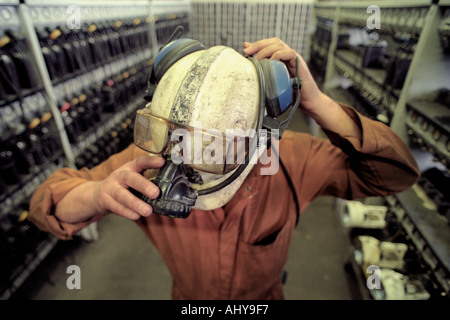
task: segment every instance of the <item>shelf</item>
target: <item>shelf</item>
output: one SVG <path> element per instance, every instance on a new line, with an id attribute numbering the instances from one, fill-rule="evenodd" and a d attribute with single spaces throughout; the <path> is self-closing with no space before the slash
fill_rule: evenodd
<path id="1" fill-rule="evenodd" d="M 362 300 L 374 300 L 367 286 L 366 281 L 366 277 L 361 267 L 355 260 L 354 256 L 354 252 L 355 248 L 352 246 L 350 249 L 349 253 L 345 262 L 345 268 L 348 273 L 352 273 L 352 275 L 356 283 L 358 288 L 358 292 L 360 295 Z"/>
<path id="2" fill-rule="evenodd" d="M 398 100 L 401 90 L 392 88 L 391 86 L 385 84 L 385 80 L 387 72 L 383 69 L 365 68 L 360 67 L 362 58 L 350 50 L 337 50 L 335 53 L 335 68 L 338 73 L 351 80 L 355 85 L 375 99 L 382 108 L 387 110 L 391 113 L 395 112 Z"/>
<path id="3" fill-rule="evenodd" d="M 325 92 L 333 99 L 341 103 L 351 106 L 354 104 L 354 101 L 350 99 L 349 98 L 344 92 L 344 89 L 341 87 L 333 87 L 331 88 L 327 88 Z"/>
<path id="4" fill-rule="evenodd" d="M 49 235 L 48 239 L 41 242 L 37 247 L 35 253 L 26 260 L 22 266 L 18 267 L 15 271 L 10 277 L 9 284 L 7 288 L 2 288 L 2 291 L 0 293 L 0 300 L 6 300 L 10 298 L 14 293 L 26 280 L 31 274 L 38 266 L 47 256 L 56 245 L 59 240 L 56 237 Z"/>
<path id="5" fill-rule="evenodd" d="M 414 110 L 419 113 L 426 118 L 436 126 L 443 131 L 448 135 L 450 135 L 450 105 L 449 107 L 437 102 L 432 101 L 420 100 L 415 99 L 408 102 L 408 105 Z"/>
<path id="6" fill-rule="evenodd" d="M 338 1 L 325 1 L 317 3 L 316 6 L 318 8 L 327 8 L 336 9 L 337 7 L 344 8 L 354 8 L 367 9 L 368 6 L 375 4 L 382 8 L 401 8 L 401 9 L 405 8 L 426 7 L 430 6 L 430 0 L 420 0 L 398 1 L 376 1 L 375 3 L 371 0 L 362 0 L 358 1 L 354 0 L 350 1 Z M 443 0 L 440 1 L 443 2 Z"/>
<path id="7" fill-rule="evenodd" d="M 399 204 L 404 211 L 396 216 L 399 220 L 427 264 L 436 277 L 446 294 L 450 296 L 450 227 L 447 220 L 442 217 L 437 211 L 427 208 L 426 200 L 421 200 L 425 198 L 419 187 L 417 186 L 396 195 Z"/>
<path id="8" fill-rule="evenodd" d="M 448 68 L 448 32 L 450 8 L 444 7 L 441 1 L 437 4 L 429 1 L 387 2 L 352 1 L 348 2 L 333 1 L 318 3 L 314 6 L 317 20 L 326 19 L 330 21 L 332 38 L 327 44 L 311 38 L 313 52 L 318 56 L 317 61 L 324 59 L 325 78 L 323 83 L 318 85 L 335 100 L 352 105 L 359 111 L 367 116 L 362 107 L 366 98 L 387 113 L 391 120 L 389 126 L 408 144 L 415 141 L 426 154 L 426 157 L 416 155 L 420 167 L 446 165 L 450 170 L 450 108 L 442 104 L 424 99 L 441 87 L 448 89 L 448 76 L 445 72 Z M 449 296 L 450 280 L 450 227 L 447 216 L 438 212 L 438 205 L 429 198 L 425 204 L 426 194 L 418 185 L 397 195 L 385 198 L 393 208 L 403 234 L 407 235 L 407 243 L 420 254 L 420 274 L 412 274 L 412 276 L 432 277 L 432 283 L 437 289 L 432 292 L 445 297 Z M 373 31 L 379 36 L 378 40 L 385 40 L 388 46 L 380 64 L 383 68 L 363 68 L 364 48 L 357 46 L 355 42 L 363 43 L 366 35 L 363 31 L 368 29 L 367 20 L 370 14 L 367 10 L 370 5 L 377 5 L 380 9 L 381 27 Z M 350 261 L 346 265 L 357 269 L 356 275 L 361 277 L 359 286 L 362 292 L 369 290 L 364 287 L 365 278 L 358 266 Z M 350 46 L 339 37 L 344 32 L 354 37 L 349 42 Z M 392 64 L 402 66 L 398 70 L 388 65 Z M 447 101 L 446 96 L 438 101 Z M 412 151 L 417 145 L 411 144 Z M 402 47 L 409 44 L 407 48 Z"/>
<path id="9" fill-rule="evenodd" d="M 379 68 L 363 68 L 362 63 L 363 57 L 359 55 L 355 52 L 351 50 L 344 50 L 336 50 L 335 54 L 336 58 L 343 61 L 348 67 L 353 69 L 352 78 L 358 82 L 362 82 L 364 87 L 365 87 L 380 99 L 382 99 L 385 91 L 397 98 L 398 98 L 401 92 L 401 89 L 393 89 L 392 86 L 386 84 L 387 71 L 383 69 Z M 373 86 L 375 88 L 370 88 L 369 86 Z M 367 84 L 363 83 L 366 81 L 368 82 Z"/>
<path id="10" fill-rule="evenodd" d="M 121 1 L 103 4 L 97 1 L 77 0 L 70 5 L 78 6 L 82 17 L 81 23 L 110 23 L 114 21 L 133 21 L 133 25 L 116 30 L 128 43 L 112 53 L 111 58 L 100 61 L 93 59 L 88 65 L 80 65 L 64 73 L 55 71 L 51 80 L 41 48 L 36 29 L 48 27 L 53 28 L 65 24 L 69 18 L 67 9 L 69 5 L 56 0 L 30 0 L 23 4 L 18 3 L 24 1 L 8 0 L 7 5 L 19 5 L 11 10 L 5 11 L 0 20 L 7 20 L 5 25 L 13 24 L 26 39 L 28 58 L 32 59 L 42 86 L 21 92 L 24 98 L 40 92 L 45 98 L 45 109 L 52 112 L 55 129 L 61 141 L 61 150 L 45 163 L 29 174 L 21 176 L 20 183 L 6 187 L 0 198 L 0 218 L 4 218 L 4 229 L 14 235 L 21 235 L 18 229 L 24 225 L 9 224 L 10 215 L 15 217 L 16 212 L 26 206 L 36 188 L 46 180 L 54 171 L 64 167 L 75 168 L 74 158 L 88 154 L 88 149 L 115 128 L 120 132 L 124 131 L 123 123 L 137 108 L 146 104 L 143 96 L 147 83 L 151 59 L 162 43 L 158 43 L 157 34 L 182 23 L 188 28 L 188 20 L 191 4 L 189 0 L 175 1 Z M 58 238 L 41 231 L 36 241 L 31 240 L 22 253 L 21 247 L 14 251 L 6 251 L 2 258 L 8 259 L 0 286 L 0 299 L 9 299 L 47 256 L 58 242 Z M 68 139 L 68 129 L 63 121 L 59 103 L 66 100 L 78 107 L 82 100 L 74 102 L 81 95 L 90 93 L 100 102 L 95 102 L 95 107 L 105 102 L 103 92 L 90 92 L 93 85 L 110 79 L 114 76 L 116 100 L 117 111 L 109 110 L 100 115 L 101 121 L 78 130 L 78 139 Z M 0 102 L 0 106 L 10 103 L 16 103 L 17 97 L 6 95 Z M 110 43 L 98 42 L 98 49 L 103 51 Z M 86 41 L 86 36 L 96 37 L 106 35 L 94 35 L 89 32 L 82 35 Z M 80 28 L 76 27 L 71 30 L 77 35 Z M 59 38 L 58 43 L 72 40 Z M 13 255 L 20 255 L 20 260 Z M 7 16 L 7 12 L 11 14 L 12 18 Z M 155 20 L 160 21 L 156 27 Z"/>
<path id="11" fill-rule="evenodd" d="M 31 96 L 38 93 L 42 93 L 43 92 L 43 88 L 42 86 L 38 86 L 38 87 L 31 89 L 24 89 L 21 91 L 22 99 L 26 99 L 29 96 Z M 8 94 L 5 99 L 0 99 L 0 107 L 4 107 L 6 105 L 19 100 L 19 98 L 15 95 Z"/>
<path id="12" fill-rule="evenodd" d="M 341 59 L 345 61 L 346 63 L 351 65 L 356 68 L 360 71 L 362 71 L 367 78 L 373 81 L 380 86 L 384 86 L 386 77 L 388 72 L 382 69 L 368 68 L 363 68 L 362 63 L 363 57 L 359 55 L 355 52 L 351 50 L 337 50 L 335 53 L 336 57 Z"/>
<path id="13" fill-rule="evenodd" d="M 374 5 L 380 9 L 381 28 L 377 32 L 384 33 L 390 33 L 398 31 L 405 32 L 412 32 L 419 34 L 424 25 L 428 9 L 430 5 L 430 1 L 419 1 L 400 1 L 396 2 L 392 1 L 351 1 L 341 2 L 333 1 L 316 4 L 316 11 L 318 15 L 331 19 L 338 20 L 340 25 L 346 26 L 347 25 L 363 28 L 367 28 L 367 18 L 374 12 L 368 11 L 369 7 Z"/>
<path id="14" fill-rule="evenodd" d="M 321 58 L 326 60 L 327 58 L 328 52 L 328 48 L 325 47 L 318 43 L 314 42 L 313 43 L 311 49 L 312 50 Z"/>
<path id="15" fill-rule="evenodd" d="M 140 106 L 145 104 L 145 102 L 142 95 L 142 97 L 135 97 L 133 103 L 130 103 L 127 107 L 111 116 L 108 117 L 102 121 L 102 124 L 97 127 L 93 128 L 79 137 L 80 142 L 76 145 L 72 146 L 75 158 L 82 154 L 82 152 L 88 148 L 89 146 L 94 144 L 97 140 L 102 138 L 110 129 L 114 128 L 118 125 L 124 120 L 129 113 L 135 110 Z"/>
<path id="16" fill-rule="evenodd" d="M 22 178 L 22 183 L 17 185 L 11 186 L 0 196 L 0 202 L 1 208 L 0 217 L 6 215 L 16 208 L 27 199 L 30 197 L 39 184 L 43 182 L 56 170 L 64 165 L 64 161 L 61 154 L 59 154 L 51 161 L 47 161 L 40 169 L 38 173 L 31 173 L 26 176 Z"/>
<path id="17" fill-rule="evenodd" d="M 437 161 L 439 161 L 445 166 L 450 169 L 450 110 L 445 106 L 435 102 L 414 100 L 407 103 L 408 112 L 405 123 L 408 129 L 408 134 L 412 142 L 419 145 L 423 150 L 433 154 Z"/>

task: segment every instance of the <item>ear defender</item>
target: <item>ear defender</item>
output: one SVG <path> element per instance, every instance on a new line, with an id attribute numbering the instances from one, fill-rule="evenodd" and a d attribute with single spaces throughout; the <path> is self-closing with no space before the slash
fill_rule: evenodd
<path id="1" fill-rule="evenodd" d="M 200 50 L 204 50 L 205 48 L 199 41 L 190 39 L 179 39 L 171 42 L 164 46 L 160 52 L 155 59 L 153 69 L 154 67 L 155 76 L 157 83 L 161 79 L 165 72 L 177 61 L 187 55 Z"/>
<path id="2" fill-rule="evenodd" d="M 279 61 L 264 59 L 259 62 L 262 68 L 262 72 L 265 80 L 265 96 L 266 110 L 269 116 L 273 117 L 277 117 L 286 111 L 291 106 L 293 99 L 293 95 L 292 91 L 293 87 L 293 81 L 290 77 L 285 64 Z"/>
<path id="3" fill-rule="evenodd" d="M 157 56 L 155 57 L 150 77 L 148 83 L 147 95 L 143 98 L 150 102 L 158 83 L 166 71 L 176 62 L 187 55 L 200 50 L 204 50 L 206 48 L 200 42 L 196 40 L 183 38 L 184 39 L 178 39 L 170 42 L 163 47 L 161 49 Z"/>
<path id="4" fill-rule="evenodd" d="M 268 114 L 264 116 L 263 123 L 263 128 L 267 129 L 271 132 L 278 129 L 278 133 L 275 135 L 279 140 L 287 128 L 300 103 L 300 97 L 301 79 L 298 73 L 298 57 L 297 60 L 297 70 L 295 78 L 291 78 L 286 66 L 283 62 L 275 60 L 265 59 L 260 60 L 250 57 L 258 73 L 260 82 L 260 91 L 262 89 L 261 106 Z M 276 119 L 289 109 L 293 105 L 290 113 L 285 120 L 281 121 Z M 295 101 L 294 103 L 293 91 L 296 91 Z M 271 143 L 269 138 L 268 143 Z"/>

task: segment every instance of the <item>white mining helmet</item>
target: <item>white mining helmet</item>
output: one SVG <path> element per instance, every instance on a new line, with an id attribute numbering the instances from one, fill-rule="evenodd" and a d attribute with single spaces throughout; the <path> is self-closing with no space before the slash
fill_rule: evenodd
<path id="1" fill-rule="evenodd" d="M 256 133 L 258 119 L 260 111 L 259 103 L 258 75 L 251 61 L 230 48 L 222 46 L 216 46 L 209 49 L 195 52 L 176 62 L 164 75 L 158 84 L 151 103 L 150 110 L 153 114 L 168 119 L 174 122 L 196 128 L 201 124 L 201 129 L 207 131 L 216 130 L 226 137 L 227 131 L 239 132 L 236 128 L 246 132 L 252 128 Z M 197 200 L 195 207 L 203 210 L 221 207 L 230 200 L 252 168 L 255 161 L 251 161 L 242 174 L 226 187 L 210 195 L 200 196 Z M 201 190 L 226 179 L 232 172 L 223 175 L 215 174 L 208 174 L 204 171 L 198 171 L 202 176 L 203 184 L 196 189 Z M 198 154 L 192 156 L 192 162 L 200 165 L 200 160 L 207 171 L 209 166 L 204 164 L 206 159 L 198 159 Z M 212 161 L 211 166 L 224 166 L 224 161 Z M 202 151 L 199 155 L 203 158 L 208 154 Z M 169 92 L 177 92 L 176 95 L 166 94 Z M 199 71 L 203 75 L 197 75 Z M 190 151 L 195 151 L 193 147 Z"/>
<path id="2" fill-rule="evenodd" d="M 289 119 L 281 122 L 276 118 L 289 108 L 293 101 L 293 89 L 297 87 L 297 101 L 292 109 L 297 108 L 300 101 L 299 90 L 299 78 L 291 79 L 284 63 L 267 59 L 259 61 L 243 56 L 233 49 L 225 46 L 216 46 L 206 49 L 198 41 L 190 39 L 178 39 L 164 46 L 154 61 L 153 71 L 149 81 L 149 102 L 144 109 L 138 110 L 135 125 L 134 141 L 137 146 L 153 154 L 158 154 L 166 157 L 166 163 L 155 180 L 161 190 L 160 198 L 151 203 L 157 213 L 175 217 L 188 217 L 191 208 L 206 210 L 219 208 L 227 203 L 237 191 L 268 144 L 259 142 L 261 128 L 283 131 L 295 110 L 291 111 Z M 161 198 L 171 192 L 176 194 L 169 200 Z M 174 187 L 179 181 L 183 181 L 182 186 Z M 161 210 L 155 207 L 161 206 Z"/>

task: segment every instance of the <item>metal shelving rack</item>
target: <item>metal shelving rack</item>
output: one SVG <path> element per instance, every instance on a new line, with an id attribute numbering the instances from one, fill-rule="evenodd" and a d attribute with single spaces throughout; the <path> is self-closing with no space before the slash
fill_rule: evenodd
<path id="1" fill-rule="evenodd" d="M 280 1 L 268 0 L 253 1 L 237 0 L 220 1 L 216 0 L 192 0 L 192 34 L 207 47 L 218 45 L 225 45 L 233 48 L 242 54 L 244 41 L 255 41 L 266 38 L 275 37 L 282 39 L 306 58 L 309 56 L 309 37 L 311 16 L 314 0 L 284 0 Z"/>
<path id="2" fill-rule="evenodd" d="M 90 168 L 97 160 L 91 150 L 104 151 L 97 144 L 105 139 L 113 138 L 124 147 L 132 140 L 121 141 L 116 139 L 125 136 L 132 139 L 132 120 L 135 110 L 145 104 L 143 97 L 152 60 L 161 46 L 165 44 L 172 30 L 180 24 L 185 26 L 185 36 L 189 36 L 190 1 L 147 1 L 141 0 L 108 2 L 79 0 L 73 1 L 38 0 L 7 0 L 0 5 L 0 32 L 10 27 L 26 40 L 26 54 L 33 67 L 32 74 L 22 75 L 34 78 L 37 85 L 33 90 L 22 91 L 25 108 L 33 105 L 27 99 L 33 102 L 39 101 L 39 105 L 52 115 L 51 125 L 58 138 L 58 152 L 38 170 L 22 177 L 20 183 L 7 186 L 0 197 L 0 220 L 9 222 L 9 216 L 18 215 L 24 210 L 34 190 L 57 169 L 63 167 L 79 168 L 81 164 Z M 66 26 L 73 32 L 88 26 L 86 42 L 100 27 L 113 28 L 113 32 L 121 34 L 131 44 L 140 44 L 126 52 L 122 43 L 122 53 L 88 66 L 57 79 L 51 77 L 42 49 L 42 39 L 37 30 L 64 30 L 60 27 Z M 95 125 L 80 133 L 76 141 L 70 141 L 69 128 L 62 115 L 61 100 L 65 101 L 73 107 L 84 101 L 91 87 L 105 82 L 112 87 L 119 84 L 124 88 L 136 88 L 135 95 L 129 97 L 118 109 L 103 116 Z M 9 299 L 59 241 L 54 236 L 40 234 L 38 243 L 33 243 L 33 248 L 15 268 L 7 271 L 9 275 L 3 274 L 0 286 L 0 299 Z M 1 101 L 2 107 L 16 103 L 17 97 L 11 96 Z M 2 264 L 8 262 L 8 256 L 2 252 Z M 70 29 L 69 23 L 77 23 L 76 18 L 80 24 Z M 86 159 L 85 154 L 91 154 L 92 158 Z M 9 115 L 14 121 L 14 114 Z M 89 228 L 97 228 L 95 224 Z"/>
<path id="3" fill-rule="evenodd" d="M 422 173 L 430 168 L 436 168 L 448 175 L 450 171 L 450 108 L 448 100 L 439 99 L 439 94 L 448 93 L 450 80 L 448 73 L 450 65 L 450 57 L 448 53 L 448 39 L 450 20 L 450 1 L 343 1 L 317 2 L 314 8 L 314 21 L 316 25 L 316 31 L 311 40 L 311 52 L 310 66 L 323 91 L 339 101 L 356 107 L 360 112 L 389 125 L 410 147 Z M 419 182 L 407 191 L 383 199 L 377 198 L 363 200 L 363 202 L 382 204 L 387 206 L 400 226 L 407 242 L 418 257 L 425 269 L 436 295 L 446 298 L 450 296 L 450 237 L 448 209 L 446 214 L 438 210 L 438 205 L 427 193 Z M 389 72 L 394 70 L 393 65 L 384 64 L 380 67 L 367 66 L 363 64 L 364 51 L 357 44 L 350 45 L 354 36 L 362 33 L 370 39 L 376 33 L 376 40 L 387 40 L 385 56 L 393 57 L 401 51 L 388 51 L 389 46 L 397 49 L 401 46 L 409 45 L 408 62 L 404 71 L 402 81 L 395 85 L 388 81 Z M 380 29 L 368 31 L 367 21 L 373 12 L 366 10 L 371 5 L 377 5 L 380 10 Z M 374 113 L 366 109 L 369 104 L 374 105 L 378 111 Z M 365 279 L 358 279 L 361 283 L 360 287 L 365 288 Z M 366 289 L 362 297 L 371 299 Z M 311 131 L 318 130 L 313 125 Z"/>

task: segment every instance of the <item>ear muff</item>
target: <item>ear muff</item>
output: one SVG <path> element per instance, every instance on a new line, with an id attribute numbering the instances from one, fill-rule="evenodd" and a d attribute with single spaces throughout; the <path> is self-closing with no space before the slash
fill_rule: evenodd
<path id="1" fill-rule="evenodd" d="M 177 61 L 187 55 L 200 50 L 204 50 L 205 48 L 199 41 L 190 39 L 179 39 L 171 42 L 164 46 L 156 57 L 153 65 L 156 82 L 160 82 L 159 81 L 167 70 Z"/>
<path id="2" fill-rule="evenodd" d="M 263 120 L 263 128 L 269 130 L 272 136 L 274 130 L 278 131 L 275 135 L 279 140 L 287 128 L 300 103 L 300 90 L 302 82 L 298 70 L 298 57 L 297 60 L 296 77 L 291 78 L 289 73 L 285 64 L 279 61 L 268 59 L 258 60 L 252 57 L 249 57 L 256 69 L 260 80 L 261 100 L 261 109 L 267 112 Z M 290 113 L 285 119 L 281 121 L 276 118 L 288 110 L 292 106 Z M 293 91 L 295 91 L 295 100 L 294 102 Z M 268 143 L 271 143 L 269 138 Z"/>
<path id="3" fill-rule="evenodd" d="M 182 58 L 192 53 L 200 50 L 204 50 L 206 48 L 199 41 L 191 39 L 184 39 L 178 39 L 170 42 L 163 47 L 161 49 L 154 61 L 148 85 L 147 94 L 145 98 L 146 100 L 150 101 L 153 94 L 158 83 L 166 71 L 176 62 Z"/>
<path id="4" fill-rule="evenodd" d="M 265 59 L 260 61 L 259 60 L 264 78 L 265 103 L 266 105 L 267 114 L 272 117 L 277 117 L 286 111 L 291 106 L 293 99 L 293 80 L 290 78 L 289 73 L 284 63 L 278 61 Z"/>

